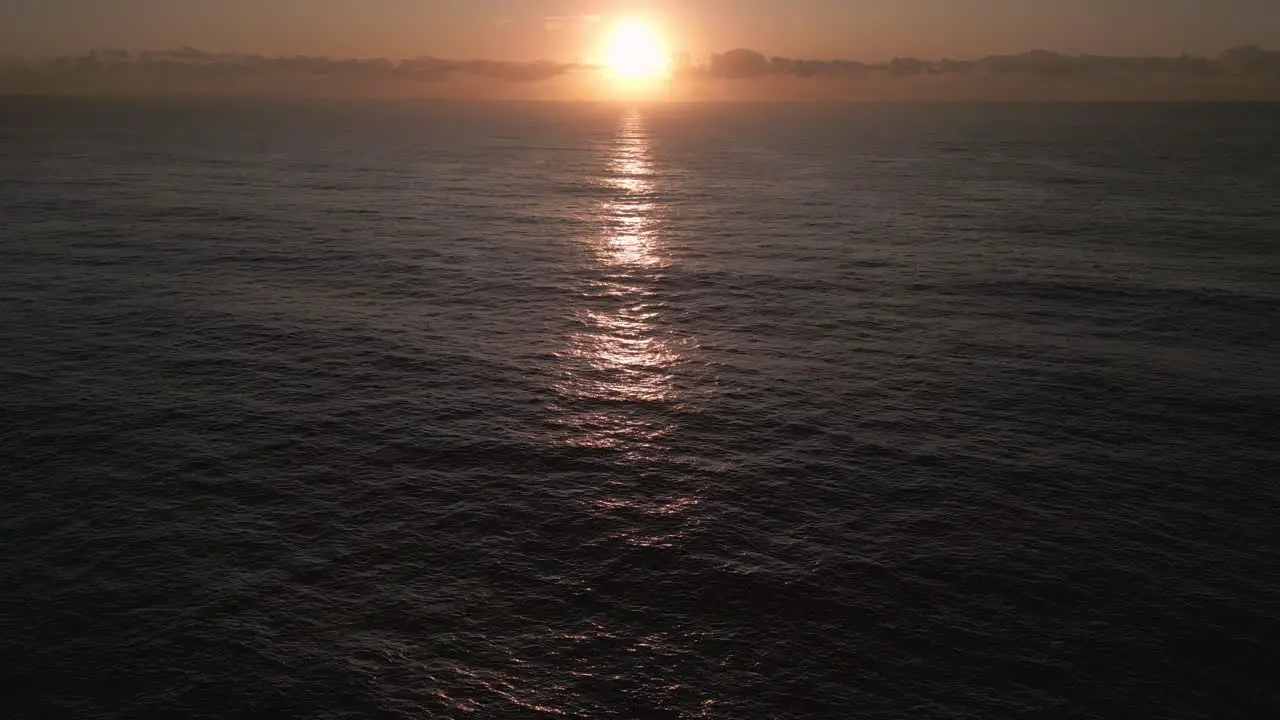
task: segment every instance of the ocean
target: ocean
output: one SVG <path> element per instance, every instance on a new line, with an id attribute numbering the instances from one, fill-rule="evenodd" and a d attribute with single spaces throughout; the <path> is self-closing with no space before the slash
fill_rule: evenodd
<path id="1" fill-rule="evenodd" d="M 8 98 L 0 100 L 0 647 L 4 718 L 1263 718 L 1280 710 L 1280 104 L 622 105 Z"/>

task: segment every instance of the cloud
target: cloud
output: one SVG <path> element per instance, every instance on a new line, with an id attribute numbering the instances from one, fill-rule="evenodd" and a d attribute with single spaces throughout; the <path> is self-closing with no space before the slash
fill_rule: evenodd
<path id="1" fill-rule="evenodd" d="M 748 79 L 774 75 L 807 78 L 864 78 L 876 74 L 897 77 L 928 75 L 1019 75 L 1043 79 L 1074 78 L 1113 79 L 1119 77 L 1234 77 L 1258 79 L 1280 79 L 1280 51 L 1267 51 L 1250 45 L 1233 49 L 1216 58 L 1186 57 L 1114 57 L 1085 55 L 1071 56 L 1040 50 L 1014 55 L 993 56 L 969 61 L 898 58 L 880 64 L 867 64 L 845 60 L 805 60 L 782 57 L 768 57 L 753 50 L 737 49 L 721 54 L 713 54 L 704 66 L 689 69 L 694 74 L 725 79 Z"/>
<path id="2" fill-rule="evenodd" d="M 780 99 L 1280 99 L 1280 53 L 1246 45 L 1214 57 L 1108 57 L 1036 51 L 968 60 L 900 58 L 880 63 L 771 57 L 742 47 L 694 63 L 682 58 L 672 79 L 673 95 L 687 98 Z M 276 57 L 208 52 L 188 47 L 137 53 L 118 50 L 101 50 L 45 62 L 0 62 L 0 93 L 302 93 L 311 95 L 446 94 L 462 88 L 488 87 L 483 96 L 560 97 L 550 87 L 560 80 L 570 81 L 586 67 L 574 63 L 455 60 L 425 57 L 404 60 L 356 59 L 304 56 Z M 549 17 L 553 21 L 598 22 L 598 16 Z"/>
<path id="3" fill-rule="evenodd" d="M 398 86 L 472 81 L 492 81 L 515 84 L 537 83 L 572 73 L 578 66 L 566 63 L 481 60 L 453 60 L 425 57 L 395 61 L 384 59 L 349 59 L 318 56 L 268 57 L 244 54 L 212 53 L 186 47 L 133 54 L 123 50 L 96 50 L 79 57 L 65 57 L 42 63 L 18 62 L 0 66 L 0 92 L 100 92 L 123 91 L 180 92 L 269 92 L 279 88 L 323 94 L 348 94 L 361 91 L 380 92 Z"/>
<path id="4" fill-rule="evenodd" d="M 566 29 L 586 25 L 595 24 L 601 21 L 601 16 L 593 14 L 586 14 L 584 15 L 558 16 L 549 16 L 544 18 L 543 27 L 549 32 L 555 32 Z"/>
<path id="5" fill-rule="evenodd" d="M 825 99 L 948 100 L 1280 100 L 1280 53 L 1246 45 L 1214 57 L 1117 57 L 1061 54 L 1042 50 L 970 60 L 901 58 L 879 63 L 770 57 L 753 50 L 741 48 L 710 56 L 702 63 L 682 65 L 678 76 L 687 83 L 696 85 L 706 97 L 760 100 Z"/>

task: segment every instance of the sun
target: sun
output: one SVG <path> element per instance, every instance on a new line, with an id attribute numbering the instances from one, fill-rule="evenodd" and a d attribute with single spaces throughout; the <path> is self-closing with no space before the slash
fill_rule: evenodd
<path id="1" fill-rule="evenodd" d="M 604 46 L 603 65 L 613 77 L 632 80 L 664 78 L 670 74 L 671 57 L 659 33 L 652 24 L 640 19 L 628 19 L 620 22 L 613 28 Z"/>

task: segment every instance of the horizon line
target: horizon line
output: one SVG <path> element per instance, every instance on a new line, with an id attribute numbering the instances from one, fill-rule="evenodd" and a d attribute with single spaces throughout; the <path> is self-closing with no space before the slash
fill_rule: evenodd
<path id="1" fill-rule="evenodd" d="M 508 59 L 435 55 L 430 53 L 400 56 L 382 55 L 342 55 L 295 53 L 276 53 L 208 49 L 192 45 L 179 44 L 174 46 L 131 49 L 117 46 L 96 46 L 85 49 L 79 54 L 29 55 L 14 55 L 0 54 L 0 62 L 18 61 L 44 63 L 93 57 L 99 55 L 125 55 L 132 59 L 140 59 L 146 56 L 182 53 L 191 53 L 212 57 L 274 60 L 291 59 L 324 59 L 336 61 L 376 62 L 381 61 L 399 62 L 428 60 L 465 63 L 481 62 L 503 64 L 548 64 L 561 66 L 596 67 L 593 63 L 577 60 L 555 60 L 548 58 Z M 1076 53 L 1035 46 L 1019 52 L 991 53 L 978 56 L 962 57 L 957 56 L 925 57 L 917 55 L 895 55 L 888 59 L 871 60 L 832 56 L 809 56 L 776 54 L 744 46 L 703 53 L 684 51 L 670 53 L 671 57 L 707 61 L 715 57 L 743 51 L 754 53 L 769 59 L 822 63 L 849 63 L 870 66 L 886 65 L 895 61 L 952 62 L 976 62 L 996 58 L 1018 57 L 1036 54 L 1078 59 L 1085 58 L 1138 60 L 1143 59 L 1220 59 L 1233 53 L 1258 51 L 1268 54 L 1280 53 L 1280 48 L 1273 49 L 1253 43 L 1244 42 L 1231 45 L 1216 53 L 1202 54 L 1184 52 L 1165 54 L 1132 54 Z"/>

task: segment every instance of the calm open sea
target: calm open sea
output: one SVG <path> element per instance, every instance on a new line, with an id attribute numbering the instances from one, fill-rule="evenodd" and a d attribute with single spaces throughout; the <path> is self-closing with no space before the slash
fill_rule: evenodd
<path id="1" fill-rule="evenodd" d="M 25 99 L 0 99 L 0 650 L 5 718 L 1165 718 L 1271 717 L 1280 705 L 1280 105 L 603 106 Z"/>

